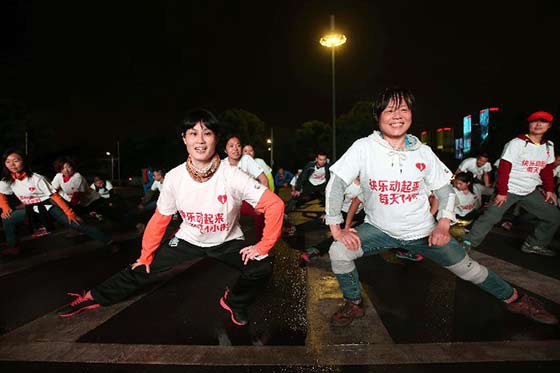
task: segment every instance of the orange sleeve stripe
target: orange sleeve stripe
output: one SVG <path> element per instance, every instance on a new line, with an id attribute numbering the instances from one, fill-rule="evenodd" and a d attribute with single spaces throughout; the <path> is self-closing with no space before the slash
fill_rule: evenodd
<path id="1" fill-rule="evenodd" d="M 6 211 L 10 211 L 11 209 L 9 206 L 8 198 L 4 194 L 0 193 L 0 209 L 5 212 Z"/>
<path id="2" fill-rule="evenodd" d="M 50 196 L 50 198 L 65 214 L 68 218 L 74 219 L 77 217 L 76 216 L 75 212 L 71 209 L 67 203 L 58 193 L 55 193 Z"/>
<path id="3" fill-rule="evenodd" d="M 164 236 L 167 227 L 172 218 L 172 215 L 167 216 L 160 213 L 158 209 L 156 209 L 145 230 L 142 241 L 142 247 L 141 256 L 137 261 L 148 266 L 152 263 L 155 253 L 159 246 Z"/>
<path id="4" fill-rule="evenodd" d="M 277 241 L 281 234 L 284 215 L 284 202 L 274 193 L 267 189 L 261 197 L 255 209 L 257 211 L 263 213 L 265 218 L 265 225 L 262 239 L 255 245 L 261 255 L 267 254 Z"/>

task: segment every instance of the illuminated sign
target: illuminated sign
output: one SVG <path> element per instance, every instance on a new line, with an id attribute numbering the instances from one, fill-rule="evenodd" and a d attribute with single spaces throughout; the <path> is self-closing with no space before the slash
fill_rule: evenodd
<path id="1" fill-rule="evenodd" d="M 471 115 L 468 115 L 463 118 L 463 152 L 465 155 L 470 153 L 471 149 L 471 141 L 472 123 L 472 119 Z"/>
<path id="2" fill-rule="evenodd" d="M 480 124 L 481 134 L 481 141 L 483 141 L 487 138 L 488 134 L 489 127 L 490 111 L 490 110 L 492 110 L 487 108 L 480 111 L 479 124 Z M 491 108 L 494 109 L 496 108 Z"/>

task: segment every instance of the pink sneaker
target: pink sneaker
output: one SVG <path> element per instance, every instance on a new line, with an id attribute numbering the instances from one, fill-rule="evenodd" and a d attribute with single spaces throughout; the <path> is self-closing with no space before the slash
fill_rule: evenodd
<path id="1" fill-rule="evenodd" d="M 32 235 L 32 238 L 37 238 L 50 234 L 50 232 L 44 227 L 40 227 L 39 229 L 35 231 Z"/>

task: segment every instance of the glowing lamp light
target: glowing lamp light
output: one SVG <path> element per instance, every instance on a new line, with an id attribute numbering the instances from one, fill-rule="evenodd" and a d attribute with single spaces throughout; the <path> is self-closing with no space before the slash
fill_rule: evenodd
<path id="1" fill-rule="evenodd" d="M 497 107 L 492 107 L 488 109 L 492 112 L 501 110 Z"/>
<path id="2" fill-rule="evenodd" d="M 324 36 L 320 38 L 320 44 L 326 47 L 332 48 L 333 47 L 337 47 L 346 43 L 347 39 L 345 35 L 336 33 L 332 33 Z"/>

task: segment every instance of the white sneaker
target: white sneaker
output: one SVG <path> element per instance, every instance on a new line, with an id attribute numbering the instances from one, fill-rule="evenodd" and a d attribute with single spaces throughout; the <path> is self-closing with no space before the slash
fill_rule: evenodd
<path id="1" fill-rule="evenodd" d="M 531 245 L 526 242 L 521 246 L 521 251 L 526 253 L 535 254 L 552 257 L 557 255 L 558 254 L 554 251 L 543 246 L 535 245 Z"/>

